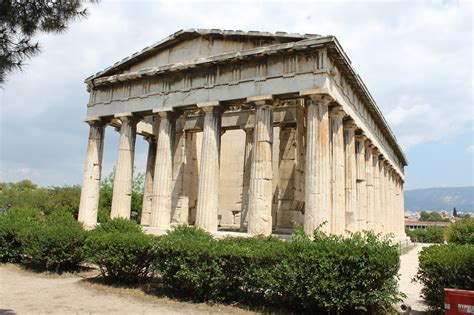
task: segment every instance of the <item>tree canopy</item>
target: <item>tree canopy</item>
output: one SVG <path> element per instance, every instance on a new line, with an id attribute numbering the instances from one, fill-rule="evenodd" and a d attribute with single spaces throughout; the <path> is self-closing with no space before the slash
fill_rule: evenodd
<path id="1" fill-rule="evenodd" d="M 65 1 L 57 0 L 2 0 L 0 3 L 0 85 L 4 83 L 8 73 L 22 68 L 26 59 L 30 58 L 40 52 L 40 45 L 33 38 L 38 32 L 55 33 L 64 32 L 72 21 L 85 17 L 88 11 L 83 6 L 84 1 L 76 0 L 69 0 Z"/>

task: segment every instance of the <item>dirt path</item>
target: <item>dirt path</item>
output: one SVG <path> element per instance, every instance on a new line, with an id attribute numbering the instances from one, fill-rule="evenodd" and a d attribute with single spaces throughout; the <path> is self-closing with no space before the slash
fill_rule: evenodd
<path id="1" fill-rule="evenodd" d="M 416 244 L 414 248 L 407 253 L 401 256 L 401 262 L 400 271 L 401 277 L 399 283 L 399 289 L 408 296 L 405 300 L 405 304 L 410 305 L 415 314 L 419 312 L 424 312 L 427 308 L 420 296 L 422 287 L 422 285 L 417 282 L 411 282 L 418 270 L 418 257 L 423 247 L 431 245 L 429 244 Z"/>
<path id="2" fill-rule="evenodd" d="M 159 298 L 148 295 L 137 289 L 125 289 L 93 284 L 80 280 L 84 279 L 77 275 L 65 275 L 61 276 L 44 274 L 37 274 L 23 270 L 14 265 L 0 265 L 0 314 L 48 313 L 61 314 L 158 314 L 255 314 L 232 306 L 218 305 L 198 304 L 179 302 L 164 298 Z"/>

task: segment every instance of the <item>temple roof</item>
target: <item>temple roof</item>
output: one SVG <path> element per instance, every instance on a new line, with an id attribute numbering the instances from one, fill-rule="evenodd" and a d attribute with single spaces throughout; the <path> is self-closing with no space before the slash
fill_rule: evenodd
<path id="1" fill-rule="evenodd" d="M 208 29 L 188 29 L 186 30 L 180 30 L 174 33 L 158 42 L 144 48 L 140 51 L 136 52 L 129 56 L 117 62 L 103 70 L 85 79 L 86 82 L 93 80 L 99 77 L 112 75 L 126 68 L 130 65 L 146 58 L 162 49 L 181 42 L 199 37 L 207 37 L 233 39 L 231 38 L 267 39 L 272 41 L 272 44 L 276 44 L 300 41 L 301 40 L 320 37 L 320 35 L 314 34 L 301 34 L 281 32 L 272 33 L 268 32 L 232 30 Z"/>

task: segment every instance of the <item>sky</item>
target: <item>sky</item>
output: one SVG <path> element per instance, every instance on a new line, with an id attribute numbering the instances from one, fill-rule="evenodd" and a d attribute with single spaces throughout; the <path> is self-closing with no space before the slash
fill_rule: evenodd
<path id="1" fill-rule="evenodd" d="M 84 123 L 88 94 L 84 82 L 85 78 L 181 29 L 196 28 L 208 28 L 277 32 L 311 33 L 336 36 L 383 113 L 408 158 L 405 189 L 474 186 L 473 23 L 473 5 L 471 1 L 211 1 L 119 1 L 103 0 L 97 4 L 89 5 L 89 16 L 85 19 L 73 22 L 67 32 L 62 34 L 42 34 L 37 37 L 43 52 L 29 61 L 22 71 L 10 74 L 0 93 L 0 181 L 16 181 L 27 178 L 40 185 L 53 186 L 81 184 L 88 133 L 88 125 Z M 104 177 L 114 168 L 118 148 L 118 133 L 112 128 L 106 128 L 103 168 Z M 137 140 L 135 163 L 137 172 L 145 171 L 147 143 L 140 136 Z"/>

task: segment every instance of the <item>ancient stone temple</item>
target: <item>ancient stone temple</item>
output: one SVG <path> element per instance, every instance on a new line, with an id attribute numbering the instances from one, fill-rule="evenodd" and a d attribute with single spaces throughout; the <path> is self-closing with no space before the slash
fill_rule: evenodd
<path id="1" fill-rule="evenodd" d="M 131 196 L 135 144 L 138 133 L 149 145 L 141 222 L 148 231 L 159 233 L 179 224 L 192 224 L 211 232 L 238 231 L 252 235 L 289 232 L 296 223 L 302 226 L 308 234 L 318 227 L 333 234 L 370 229 L 404 238 L 404 207 L 403 192 L 405 156 L 375 102 L 335 37 L 317 35 L 192 29 L 179 32 L 116 63 L 86 80 L 90 94 L 86 120 L 90 128 L 79 214 L 79 220 L 89 227 L 96 225 L 99 197 L 104 131 L 107 126 L 115 127 L 120 133 L 117 157 L 111 217 L 130 218 Z"/>

